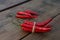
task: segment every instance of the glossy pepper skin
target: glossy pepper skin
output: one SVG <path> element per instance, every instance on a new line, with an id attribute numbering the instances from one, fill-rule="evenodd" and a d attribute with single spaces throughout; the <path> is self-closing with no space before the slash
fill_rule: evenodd
<path id="1" fill-rule="evenodd" d="M 46 25 L 53 19 L 49 19 L 43 22 L 38 22 L 40 23 L 37 22 L 35 26 L 37 26 L 35 28 L 35 32 L 49 32 L 51 30 L 51 26 L 50 25 Z M 34 22 L 29 21 L 25 20 L 23 24 L 19 25 L 23 27 L 21 28 L 25 31 L 32 32 L 32 27 L 33 29 Z"/>
<path id="2" fill-rule="evenodd" d="M 27 19 L 25 18 L 29 19 L 33 18 L 37 18 L 37 13 L 30 10 L 26 10 L 22 12 L 18 12 L 16 15 L 17 18 Z"/>

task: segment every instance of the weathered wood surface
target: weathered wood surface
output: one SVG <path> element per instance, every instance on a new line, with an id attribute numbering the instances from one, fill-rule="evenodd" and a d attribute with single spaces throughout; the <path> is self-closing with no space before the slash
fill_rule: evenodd
<path id="1" fill-rule="evenodd" d="M 15 18 L 15 16 L 18 11 L 24 11 L 24 10 L 29 9 L 31 8 L 32 10 L 36 11 L 36 10 L 39 10 L 37 11 L 39 15 L 39 19 L 36 21 L 41 22 L 51 17 L 58 14 L 60 10 L 59 10 L 59 6 L 56 6 L 56 5 L 55 6 L 51 6 L 52 5 L 44 6 L 44 7 L 42 7 L 43 9 L 40 8 L 41 2 L 43 2 L 41 0 L 34 0 L 25 4 L 13 8 L 5 11 L 3 12 L 0 12 L 0 34 L 1 36 L 0 36 L 0 40 L 19 40 L 20 39 L 20 40 L 53 40 L 54 39 L 54 40 L 57 40 L 58 39 L 59 40 L 60 38 L 59 38 L 60 36 L 58 32 L 60 31 L 59 29 L 59 26 L 60 26 L 59 24 L 60 24 L 60 23 L 58 24 L 60 18 L 59 18 L 60 16 L 57 17 L 52 22 L 48 24 L 51 24 L 53 28 L 51 32 L 45 33 L 42 34 L 42 33 L 34 33 L 34 34 L 31 33 L 30 35 L 28 32 L 25 32 L 25 31 L 21 30 L 21 27 L 19 27 L 19 24 L 21 24 L 21 22 L 24 21 L 20 19 L 18 20 Z M 25 38 L 22 37 L 26 36 Z M 29 34 L 28 36 L 27 34 Z M 54 37 L 55 35 L 56 37 Z M 20 38 L 23 38 L 23 39 Z M 43 11 L 41 12 L 41 11 Z M 57 34 L 58 34 L 58 35 Z M 27 35 L 27 36 L 26 35 Z"/>
<path id="2" fill-rule="evenodd" d="M 1 40 L 17 40 L 22 38 L 29 33 L 28 32 L 24 32 L 23 30 L 21 30 L 21 28 L 19 26 L 20 23 L 16 21 L 17 19 L 15 18 L 15 15 L 18 11 L 24 11 L 25 9 L 31 8 L 32 5 L 34 8 L 36 5 L 40 3 L 37 3 L 37 4 L 35 3 L 36 1 L 33 2 L 28 2 L 28 3 L 18 6 L 9 10 L 7 10 L 2 12 L 0 12 L 0 34 L 1 36 L 0 37 Z M 36 4 L 34 7 L 33 4 Z M 21 22 L 23 22 L 20 20 Z M 38 2 L 38 1 L 37 1 Z M 30 4 L 30 5 L 29 5 Z"/>
<path id="3" fill-rule="evenodd" d="M 0 10 L 2 10 L 11 6 L 15 5 L 19 3 L 21 3 L 25 1 L 28 1 L 26 0 L 0 0 Z"/>

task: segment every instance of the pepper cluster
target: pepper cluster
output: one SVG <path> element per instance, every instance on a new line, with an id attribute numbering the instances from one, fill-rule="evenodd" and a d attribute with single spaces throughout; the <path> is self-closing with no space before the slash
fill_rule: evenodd
<path id="1" fill-rule="evenodd" d="M 34 25 L 34 22 L 27 20 L 26 20 L 21 24 L 20 25 L 24 31 L 32 32 L 33 28 L 34 28 L 34 32 L 49 32 L 51 29 L 51 25 L 46 25 L 53 19 L 51 18 L 48 19 L 42 22 L 36 22 Z M 30 10 L 25 10 L 27 11 L 19 12 L 17 13 L 16 17 L 19 18 L 26 19 L 37 18 L 38 16 L 39 15 L 35 12 Z M 36 27 L 34 27 L 34 26 L 35 26 Z"/>

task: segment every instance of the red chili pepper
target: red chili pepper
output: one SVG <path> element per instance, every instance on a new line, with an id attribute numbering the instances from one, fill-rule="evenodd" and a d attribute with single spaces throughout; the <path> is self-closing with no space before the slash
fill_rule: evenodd
<path id="1" fill-rule="evenodd" d="M 35 32 L 47 32 L 51 31 L 51 28 L 46 28 L 42 27 L 44 28 L 40 27 L 36 27 Z M 32 32 L 32 28 L 29 28 L 23 27 L 21 28 L 25 31 Z M 48 25 L 47 27 L 49 27 Z"/>
<path id="2" fill-rule="evenodd" d="M 46 25 L 53 19 L 49 19 L 45 21 L 40 23 L 40 21 L 38 24 L 38 21 L 35 25 L 35 32 L 47 32 L 51 30 L 51 26 L 50 25 Z M 30 32 L 32 32 L 32 27 L 33 29 L 34 22 L 28 21 L 26 19 L 26 22 L 25 20 L 23 24 L 21 24 L 23 30 Z"/>
<path id="3" fill-rule="evenodd" d="M 24 18 L 22 19 L 26 18 L 24 19 L 29 18 L 27 19 L 33 18 L 37 18 L 37 14 L 32 11 L 29 10 L 28 12 L 28 10 L 23 12 L 18 12 L 16 15 L 17 18 Z"/>

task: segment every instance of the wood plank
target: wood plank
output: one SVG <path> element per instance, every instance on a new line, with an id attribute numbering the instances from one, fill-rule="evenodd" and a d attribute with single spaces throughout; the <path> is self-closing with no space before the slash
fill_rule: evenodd
<path id="1" fill-rule="evenodd" d="M 19 3 L 21 3 L 25 1 L 28 1 L 26 0 L 12 0 L 14 1 L 10 0 L 0 0 L 0 10 L 2 10 L 11 6 L 15 5 Z"/>

